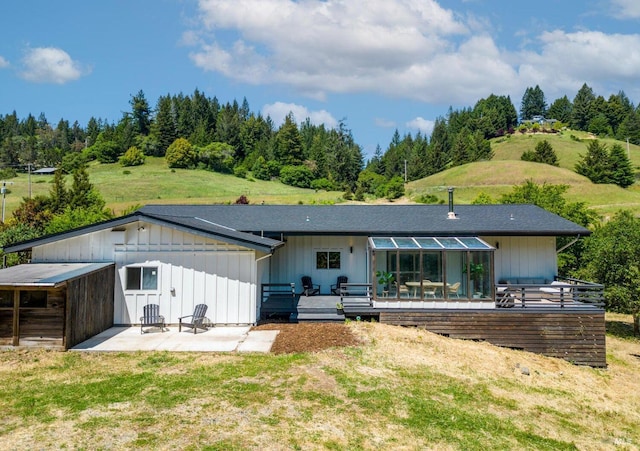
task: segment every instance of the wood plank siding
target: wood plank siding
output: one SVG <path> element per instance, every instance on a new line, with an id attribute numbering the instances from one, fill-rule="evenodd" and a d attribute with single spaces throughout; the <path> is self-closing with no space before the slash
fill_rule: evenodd
<path id="1" fill-rule="evenodd" d="M 436 310 L 428 311 L 388 310 L 380 311 L 379 319 L 381 323 L 424 328 L 429 331 L 454 338 L 486 341 L 499 346 L 523 350 L 553 357 L 561 358 L 576 364 L 597 367 L 606 367 L 605 327 L 604 310 L 595 308 L 591 309 L 582 308 L 578 309 L 564 308 L 566 309 L 498 309 L 494 311 L 482 310 Z"/>
<path id="2" fill-rule="evenodd" d="M 69 273 L 69 279 L 56 282 L 46 282 L 38 283 L 26 282 L 0 286 L 1 300 L 0 307 L 0 346 L 42 347 L 65 350 L 113 326 L 115 265 L 111 264 L 96 270 L 90 267 L 86 273 Z M 11 306 L 9 300 L 12 296 L 13 301 Z"/>
<path id="3" fill-rule="evenodd" d="M 67 298 L 69 307 L 67 310 L 66 321 L 65 348 L 68 349 L 113 326 L 114 320 L 114 293 L 115 265 L 111 265 L 101 270 L 91 273 L 83 277 L 72 280 L 67 283 Z"/>

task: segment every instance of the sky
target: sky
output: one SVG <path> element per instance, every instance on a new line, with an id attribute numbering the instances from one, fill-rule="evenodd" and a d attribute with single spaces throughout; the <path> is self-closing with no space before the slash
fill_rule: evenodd
<path id="1" fill-rule="evenodd" d="M 430 135 L 435 119 L 446 115 L 449 108 L 465 108 L 490 95 L 509 95 L 517 111 L 526 87 L 541 86 L 548 104 L 566 94 L 571 101 L 584 83 L 606 98 L 623 90 L 636 106 L 640 101 L 640 0 L 600 0 L 515 2 L 511 0 L 76 0 L 23 0 L 4 2 L 0 16 L 0 114 L 44 115 L 54 127 L 61 118 L 85 126 L 91 116 L 116 123 L 131 107 L 128 101 L 141 90 L 153 108 L 161 95 L 191 94 L 197 89 L 222 103 L 247 100 L 252 112 L 270 116 L 278 127 L 290 111 L 299 123 L 308 118 L 314 123 L 334 127 L 343 120 L 368 159 L 379 145 L 385 151 L 396 129 L 401 135 L 421 133 Z"/>

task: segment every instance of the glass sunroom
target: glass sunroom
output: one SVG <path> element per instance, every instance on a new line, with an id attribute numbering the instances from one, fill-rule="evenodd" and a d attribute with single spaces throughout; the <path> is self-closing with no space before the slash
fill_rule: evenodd
<path id="1" fill-rule="evenodd" d="M 404 301 L 408 300 L 491 299 L 493 291 L 494 248 L 478 237 L 369 237 L 369 244 L 373 273 L 373 289 L 374 299 L 387 301 L 400 300 Z"/>

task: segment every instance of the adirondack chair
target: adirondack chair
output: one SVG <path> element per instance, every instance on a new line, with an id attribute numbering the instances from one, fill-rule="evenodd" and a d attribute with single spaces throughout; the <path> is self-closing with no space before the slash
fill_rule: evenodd
<path id="1" fill-rule="evenodd" d="M 143 315 L 140 319 L 141 325 L 141 334 L 145 333 L 144 327 L 159 327 L 163 333 L 165 330 L 165 317 L 159 314 L 159 304 L 148 304 L 143 307 Z"/>
<path id="2" fill-rule="evenodd" d="M 305 296 L 312 296 L 320 293 L 320 285 L 315 284 L 312 282 L 312 278 L 309 276 L 303 276 L 301 279 L 302 282 L 303 292 Z"/>
<path id="3" fill-rule="evenodd" d="M 191 328 L 196 335 L 198 328 L 206 330 L 207 326 L 203 324 L 208 306 L 205 304 L 199 304 L 195 306 L 193 314 L 181 317 L 179 317 L 179 333 L 182 327 Z M 190 321 L 185 321 L 186 318 L 190 318 Z"/>
<path id="4" fill-rule="evenodd" d="M 332 285 L 331 286 L 331 292 L 336 295 L 341 295 L 341 284 L 346 283 L 348 283 L 348 277 L 343 275 L 337 277 L 337 279 L 336 284 Z"/>

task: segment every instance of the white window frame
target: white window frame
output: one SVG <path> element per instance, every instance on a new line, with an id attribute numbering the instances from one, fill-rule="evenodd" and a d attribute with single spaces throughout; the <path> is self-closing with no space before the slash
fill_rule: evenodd
<path id="1" fill-rule="evenodd" d="M 126 291 L 133 292 L 133 291 L 138 292 L 142 291 L 145 292 L 156 292 L 159 290 L 160 280 L 160 267 L 158 266 L 135 265 L 125 266 L 125 278 L 124 282 Z M 138 288 L 130 287 L 129 280 L 129 276 L 130 270 L 135 270 L 139 270 L 139 284 Z M 144 288 L 145 282 L 145 272 L 152 272 L 155 271 L 155 288 Z"/>

